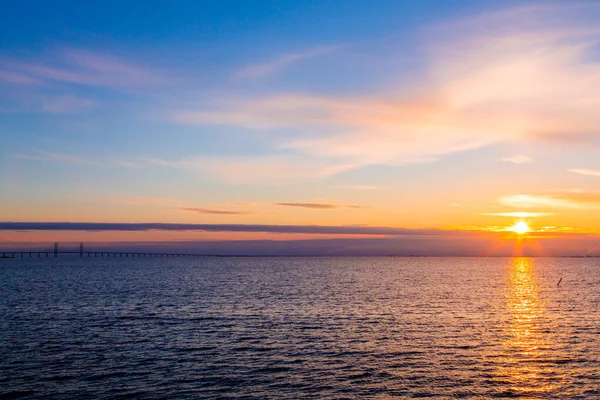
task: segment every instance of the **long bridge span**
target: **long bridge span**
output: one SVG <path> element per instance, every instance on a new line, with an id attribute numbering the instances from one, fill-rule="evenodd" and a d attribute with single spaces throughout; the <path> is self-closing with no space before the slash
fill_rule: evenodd
<path id="1" fill-rule="evenodd" d="M 5 258 L 35 258 L 33 257 L 42 258 L 57 257 L 60 255 L 78 255 L 81 257 L 143 257 L 200 257 L 204 256 L 203 254 L 191 253 L 147 252 L 109 251 L 96 251 L 84 250 L 84 245 L 80 242 L 79 251 L 75 251 L 59 250 L 59 243 L 55 242 L 52 250 L 32 251 L 0 251 L 0 259 Z"/>

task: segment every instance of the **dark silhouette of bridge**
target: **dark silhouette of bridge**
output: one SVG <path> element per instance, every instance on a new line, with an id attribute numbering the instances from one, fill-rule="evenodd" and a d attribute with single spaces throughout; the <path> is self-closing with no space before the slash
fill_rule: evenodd
<path id="1" fill-rule="evenodd" d="M 33 251 L 0 251 L 0 258 L 15 258 L 19 255 L 21 259 L 26 257 L 31 258 L 35 257 L 40 258 L 58 257 L 60 255 L 65 255 L 69 254 L 74 255 L 78 255 L 81 257 L 150 257 L 200 257 L 204 256 L 203 254 L 191 253 L 175 253 L 153 252 L 138 252 L 116 251 L 94 251 L 84 250 L 84 244 L 80 242 L 79 251 L 73 251 L 59 250 L 59 242 L 54 242 L 53 250 Z"/>

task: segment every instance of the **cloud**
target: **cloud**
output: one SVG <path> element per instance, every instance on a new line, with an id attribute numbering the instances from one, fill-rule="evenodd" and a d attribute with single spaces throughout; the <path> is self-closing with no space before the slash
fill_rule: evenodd
<path id="1" fill-rule="evenodd" d="M 508 217 L 526 218 L 543 217 L 548 216 L 555 215 L 555 213 L 541 212 L 500 212 L 498 213 L 484 213 L 483 215 L 493 216 Z"/>
<path id="2" fill-rule="evenodd" d="M 534 161 L 530 157 L 523 155 L 516 155 L 518 156 L 505 157 L 501 159 L 501 161 L 518 164 L 530 163 Z"/>
<path id="3" fill-rule="evenodd" d="M 94 105 L 95 101 L 92 99 L 73 96 L 62 96 L 53 99 L 47 102 L 43 106 L 43 111 L 48 113 L 59 114 L 64 114 L 77 113 L 82 111 Z"/>
<path id="4" fill-rule="evenodd" d="M 359 208 L 363 208 L 362 206 L 351 204 L 322 203 L 304 203 L 282 202 L 272 203 L 273 205 L 289 207 L 293 207 L 313 209 L 333 209 L 348 208 L 352 208 L 356 209 Z"/>
<path id="5" fill-rule="evenodd" d="M 132 88 L 166 84 L 171 80 L 152 70 L 121 59 L 112 55 L 70 48 L 66 48 L 53 53 L 53 57 L 35 62 L 3 59 L 1 65 L 3 69 L 0 73 L 0 78 L 16 84 L 49 83 L 54 82 L 81 85 L 107 87 L 115 89 Z"/>
<path id="6" fill-rule="evenodd" d="M 250 96 L 230 101 L 212 103 L 210 108 L 179 110 L 172 113 L 174 122 L 189 124 L 222 124 L 281 133 L 295 130 L 302 133 L 292 138 L 285 134 L 274 139 L 276 146 L 298 154 L 314 156 L 355 168 L 372 164 L 398 165 L 435 160 L 446 154 L 475 149 L 497 143 L 528 140 L 535 141 L 584 141 L 600 136 L 596 113 L 600 104 L 600 62 L 595 55 L 595 45 L 600 39 L 600 28 L 586 16 L 599 14 L 600 7 L 593 4 L 575 7 L 563 4 L 526 6 L 469 20 L 462 20 L 430 32 L 430 58 L 422 76 L 413 77 L 419 86 L 397 85 L 384 92 L 355 95 L 326 95 L 292 92 L 282 92 L 265 96 Z"/>
<path id="7" fill-rule="evenodd" d="M 298 208 L 303 208 L 315 210 L 351 209 L 356 209 L 365 208 L 362 206 L 353 204 L 335 203 L 311 202 L 308 203 L 304 202 L 253 202 L 236 201 L 228 204 L 239 207 L 274 206 Z M 180 209 L 201 214 L 237 215 L 251 215 L 264 214 L 266 213 L 241 211 L 236 211 L 220 209 L 182 207 Z"/>
<path id="8" fill-rule="evenodd" d="M 95 165 L 98 163 L 96 161 L 83 157 L 66 154 L 47 152 L 43 151 L 35 155 L 30 155 L 17 153 L 12 155 L 13 157 L 26 160 L 38 161 L 42 161 L 59 162 L 71 164 L 90 165 Z"/>
<path id="9" fill-rule="evenodd" d="M 56 162 L 70 164 L 74 164 L 94 166 L 103 165 L 108 166 L 128 168 L 136 168 L 141 167 L 139 163 L 129 161 L 109 160 L 105 160 L 74 155 L 68 154 L 43 151 L 36 154 L 26 154 L 16 153 L 12 154 L 12 157 L 24 160 L 51 162 Z"/>
<path id="10" fill-rule="evenodd" d="M 171 206 L 179 204 L 176 200 L 168 198 L 146 197 L 128 197 L 122 198 L 116 197 L 118 198 L 105 198 L 100 200 L 112 202 L 119 204 L 132 205 L 139 205 L 162 206 Z M 96 195 L 94 198 L 97 199 Z"/>
<path id="11" fill-rule="evenodd" d="M 383 189 L 379 186 L 373 185 L 340 185 L 339 188 L 355 190 L 379 190 Z"/>
<path id="12" fill-rule="evenodd" d="M 209 179 L 216 179 L 231 183 L 241 184 L 264 185 L 283 184 L 318 178 L 324 178 L 354 168 L 353 164 L 335 163 L 314 157 L 304 157 L 297 155 L 282 156 L 276 155 L 269 156 L 214 156 L 186 158 L 179 160 L 168 160 L 152 158 L 139 158 L 139 161 L 146 164 L 192 171 Z"/>
<path id="13" fill-rule="evenodd" d="M 13 84 L 39 84 L 40 82 L 39 80 L 29 76 L 14 72 L 0 70 L 0 81 L 4 81 Z"/>
<path id="14" fill-rule="evenodd" d="M 561 209 L 600 209 L 600 193 L 586 192 L 563 192 L 559 193 L 539 194 L 525 194 L 502 197 L 498 201 L 504 205 L 517 208 L 526 208 L 545 207 Z"/>
<path id="15" fill-rule="evenodd" d="M 276 73 L 289 66 L 300 61 L 309 59 L 324 55 L 329 54 L 338 48 L 337 46 L 319 46 L 303 52 L 290 53 L 282 55 L 266 63 L 251 65 L 244 67 L 234 74 L 234 78 L 261 78 Z"/>
<path id="16" fill-rule="evenodd" d="M 240 211 L 235 211 L 218 209 L 200 208 L 184 207 L 179 208 L 182 210 L 199 214 L 203 214 L 226 215 L 247 215 L 256 214 L 256 213 Z"/>
<path id="17" fill-rule="evenodd" d="M 138 168 L 142 166 L 138 163 L 130 161 L 114 160 L 113 160 L 106 162 L 109 164 L 113 166 L 128 168 Z"/>
<path id="18" fill-rule="evenodd" d="M 589 176 L 600 177 L 600 170 L 588 169 L 569 169 L 568 172 L 570 172 L 582 175 Z"/>
<path id="19" fill-rule="evenodd" d="M 409 229 L 389 227 L 351 226 L 294 225 L 256 225 L 234 224 L 191 224 L 169 223 L 115 223 L 87 222 L 0 222 L 0 230 L 14 231 L 18 230 L 41 231 L 151 231 L 155 230 L 166 231 L 194 231 L 217 232 L 253 232 L 319 234 L 330 235 L 338 234 L 355 235 L 381 235 L 385 236 L 396 235 L 414 235 L 418 236 L 427 235 L 441 235 L 447 231 L 432 229 Z"/>
<path id="20" fill-rule="evenodd" d="M 308 157 L 292 156 L 214 156 L 186 158 L 178 160 L 170 160 L 146 157 L 138 157 L 132 160 L 110 160 L 42 151 L 36 154 L 24 154 L 18 153 L 12 154 L 13 157 L 25 160 L 97 166 L 106 166 L 126 168 L 139 168 L 145 166 L 156 166 L 194 172 L 208 179 L 216 179 L 230 183 L 240 184 L 267 185 L 278 185 L 317 178 L 324 178 L 352 168 L 352 165 L 339 164 L 335 165 L 325 161 Z"/>

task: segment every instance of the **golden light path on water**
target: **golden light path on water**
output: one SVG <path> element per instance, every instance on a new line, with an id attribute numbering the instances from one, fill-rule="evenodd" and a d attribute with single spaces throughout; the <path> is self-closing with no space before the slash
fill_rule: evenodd
<path id="1" fill-rule="evenodd" d="M 506 381 L 512 393 L 521 396 L 532 396 L 536 397 L 549 395 L 564 384 L 567 374 L 553 362 L 554 346 L 553 324 L 546 314 L 546 306 L 540 295 L 540 287 L 538 283 L 536 266 L 533 258 L 517 257 L 510 260 L 507 292 L 506 293 L 506 310 L 509 315 L 505 329 L 506 339 L 503 345 L 504 349 L 500 365 L 499 376 Z"/>

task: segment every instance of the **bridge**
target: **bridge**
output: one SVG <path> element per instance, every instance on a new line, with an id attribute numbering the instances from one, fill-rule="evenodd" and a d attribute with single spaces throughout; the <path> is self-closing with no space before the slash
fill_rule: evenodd
<path id="1" fill-rule="evenodd" d="M 15 258 L 19 255 L 21 259 L 26 257 L 31 258 L 35 257 L 40 258 L 58 257 L 60 255 L 65 255 L 69 254 L 84 257 L 138 257 L 200 257 L 204 256 L 203 254 L 189 253 L 176 253 L 154 252 L 134 252 L 112 251 L 94 251 L 84 250 L 84 245 L 80 242 L 79 251 L 69 251 L 59 250 L 59 243 L 55 241 L 53 250 L 37 251 L 0 251 L 0 259 Z"/>

